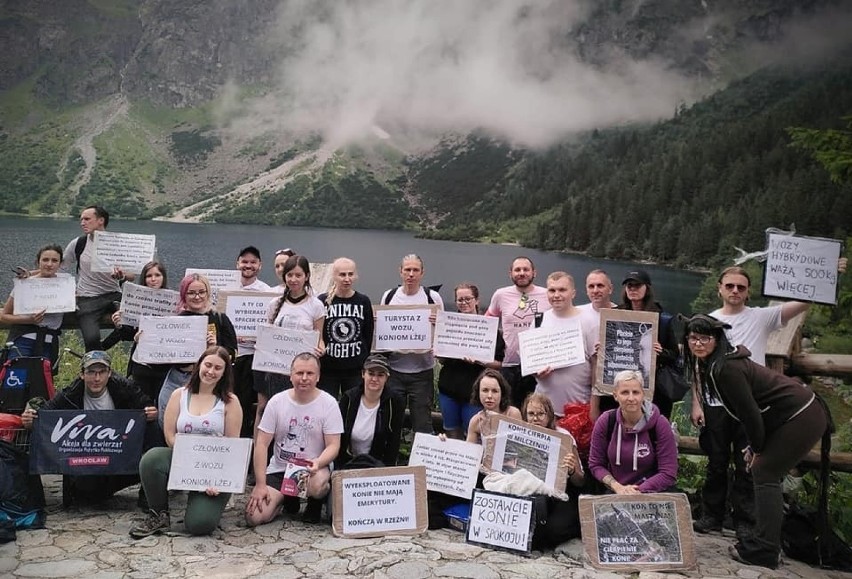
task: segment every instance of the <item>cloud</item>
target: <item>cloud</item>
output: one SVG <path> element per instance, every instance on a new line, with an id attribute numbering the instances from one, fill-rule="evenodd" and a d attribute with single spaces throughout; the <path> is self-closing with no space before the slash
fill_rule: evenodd
<path id="1" fill-rule="evenodd" d="M 658 60 L 609 59 L 607 65 L 582 63 L 572 42 L 573 31 L 587 16 L 587 3 L 577 0 L 526 1 L 510 0 L 291 0 L 283 3 L 270 40 L 281 57 L 275 89 L 253 103 L 249 121 L 257 130 L 319 131 L 329 143 L 342 145 L 376 133 L 376 125 L 389 133 L 433 135 L 483 130 L 521 146 L 538 147 L 549 145 L 573 132 L 631 121 L 653 120 L 670 116 L 678 103 L 691 99 L 691 83 Z"/>

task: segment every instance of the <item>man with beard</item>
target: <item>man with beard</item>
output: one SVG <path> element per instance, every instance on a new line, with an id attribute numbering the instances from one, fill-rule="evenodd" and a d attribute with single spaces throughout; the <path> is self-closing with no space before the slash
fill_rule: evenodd
<path id="1" fill-rule="evenodd" d="M 534 376 L 521 377 L 519 342 L 518 336 L 520 332 L 539 325 L 544 312 L 550 309 L 547 297 L 547 289 L 534 284 L 535 268 L 531 258 L 520 256 L 513 260 L 509 271 L 509 275 L 513 285 L 497 289 L 485 314 L 500 318 L 506 349 L 501 372 L 511 386 L 513 406 L 520 407 L 527 395 L 535 389 L 536 381 Z"/>

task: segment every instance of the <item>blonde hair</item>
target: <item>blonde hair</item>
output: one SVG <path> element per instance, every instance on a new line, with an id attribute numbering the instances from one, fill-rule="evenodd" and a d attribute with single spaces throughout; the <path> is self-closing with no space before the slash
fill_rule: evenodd
<path id="1" fill-rule="evenodd" d="M 355 274 L 355 279 L 357 279 L 357 266 L 355 261 L 350 258 L 344 257 L 337 257 L 332 263 L 333 274 L 337 272 L 339 267 L 345 262 L 352 263 L 352 268 Z M 335 274 L 331 289 L 327 293 L 325 301 L 326 305 L 330 305 L 333 301 L 337 294 L 338 287 Z"/>

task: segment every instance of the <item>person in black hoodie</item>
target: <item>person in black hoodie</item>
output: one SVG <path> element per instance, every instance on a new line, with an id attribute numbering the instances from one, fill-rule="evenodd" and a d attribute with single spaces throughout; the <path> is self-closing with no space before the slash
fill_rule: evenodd
<path id="1" fill-rule="evenodd" d="M 773 371 L 750 360 L 750 351 L 743 346 L 734 347 L 729 343 L 724 330 L 731 327 L 711 316 L 699 314 L 685 320 L 683 337 L 687 377 L 692 381 L 694 390 L 693 405 L 700 405 L 705 390 L 721 401 L 728 414 L 741 423 L 750 445 L 741 450 L 748 470 L 753 474 L 756 522 L 753 534 L 741 536 L 730 552 L 733 558 L 747 564 L 778 568 L 782 525 L 784 515 L 781 478 L 801 460 L 831 426 L 830 413 L 820 398 L 807 386 L 798 380 Z"/>
<path id="2" fill-rule="evenodd" d="M 337 469 L 345 469 L 352 460 L 360 455 L 368 455 L 385 466 L 396 466 L 399 454 L 404 411 L 404 402 L 400 397 L 385 387 L 390 374 L 389 364 L 383 356 L 374 354 L 365 359 L 362 375 L 364 384 L 344 392 L 340 400 L 340 409 L 344 422 L 344 431 L 342 435 L 340 452 L 335 463 Z"/>

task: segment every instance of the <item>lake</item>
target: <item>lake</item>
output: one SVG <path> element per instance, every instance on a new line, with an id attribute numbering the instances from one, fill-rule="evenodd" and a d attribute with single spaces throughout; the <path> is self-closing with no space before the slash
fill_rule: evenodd
<path id="1" fill-rule="evenodd" d="M 260 278 L 272 285 L 277 285 L 272 264 L 275 250 L 289 247 L 306 256 L 312 262 L 332 262 L 336 257 L 347 256 L 357 261 L 359 276 L 357 289 L 370 296 L 375 303 L 380 299 L 383 291 L 400 283 L 399 264 L 402 256 L 414 252 L 423 258 L 425 266 L 424 285 L 443 284 L 442 295 L 449 309 L 453 309 L 451 288 L 463 281 L 471 281 L 480 287 L 482 308 L 486 308 L 495 289 L 509 284 L 508 269 L 514 257 L 524 254 L 534 260 L 537 272 L 537 283 L 543 286 L 548 273 L 562 269 L 574 276 L 578 286 L 576 304 L 588 303 L 584 288 L 585 275 L 592 269 L 601 268 L 609 273 L 616 287 L 614 299 L 618 301 L 622 276 L 637 265 L 626 262 L 609 261 L 556 252 L 550 252 L 505 245 L 468 243 L 418 239 L 410 232 L 214 224 L 194 224 L 153 221 L 132 221 L 110 220 L 109 231 L 156 235 L 159 256 L 169 271 L 169 286 L 175 290 L 186 267 L 234 269 L 238 251 L 248 245 L 256 245 L 261 251 L 265 263 Z M 11 290 L 13 276 L 9 268 L 16 265 L 34 266 L 36 252 L 43 245 L 56 242 L 64 248 L 71 239 L 81 234 L 78 221 L 40 218 L 0 217 L 0 242 L 4 249 L 3 272 L 0 276 L 0 294 L 5 298 Z M 651 276 L 658 299 L 670 312 L 690 312 L 690 304 L 697 294 L 703 280 L 703 275 L 661 267 L 641 265 Z"/>

